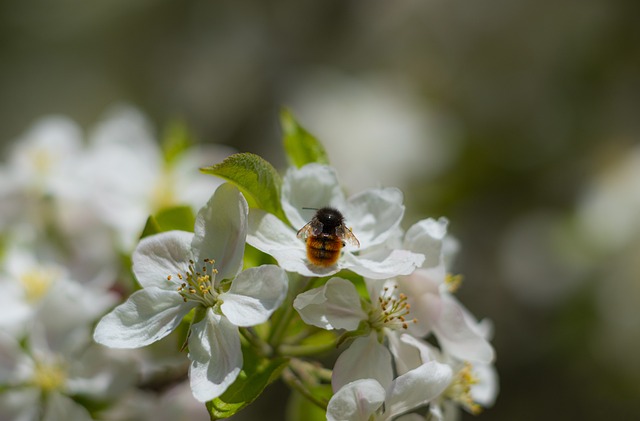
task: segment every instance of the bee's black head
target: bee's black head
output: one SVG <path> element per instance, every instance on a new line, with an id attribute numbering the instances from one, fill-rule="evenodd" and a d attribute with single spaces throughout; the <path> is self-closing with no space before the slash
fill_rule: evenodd
<path id="1" fill-rule="evenodd" d="M 318 210 L 315 216 L 316 219 L 323 224 L 323 232 L 327 233 L 334 232 L 336 227 L 342 225 L 344 218 L 342 214 L 337 210 L 333 208 L 329 207 L 323 207 Z"/>

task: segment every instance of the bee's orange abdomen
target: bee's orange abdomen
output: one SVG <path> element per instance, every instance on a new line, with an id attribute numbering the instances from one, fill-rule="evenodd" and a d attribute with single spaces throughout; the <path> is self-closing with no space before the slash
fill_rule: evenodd
<path id="1" fill-rule="evenodd" d="M 306 246 L 308 260 L 315 265 L 326 267 L 334 265 L 340 256 L 340 253 L 343 245 L 341 239 L 336 236 L 330 235 L 321 235 L 317 236 L 308 236 L 306 242 Z"/>

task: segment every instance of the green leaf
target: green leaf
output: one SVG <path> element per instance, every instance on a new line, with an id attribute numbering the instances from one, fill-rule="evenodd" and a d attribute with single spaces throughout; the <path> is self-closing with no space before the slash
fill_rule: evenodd
<path id="1" fill-rule="evenodd" d="M 283 140 L 284 148 L 290 164 L 299 168 L 307 164 L 312 163 L 329 164 L 328 156 L 322 144 L 311 134 L 297 122 L 291 112 L 287 109 L 281 110 L 281 123 L 283 131 Z"/>
<path id="2" fill-rule="evenodd" d="M 207 402 L 206 406 L 212 421 L 227 418 L 232 416 L 251 403 L 259 396 L 268 385 L 279 377 L 282 371 L 288 365 L 288 359 L 284 358 L 276 358 L 272 360 L 262 357 L 257 356 L 252 352 L 250 348 L 244 348 L 243 353 L 244 361 L 242 370 L 235 382 L 219 397 Z"/>
<path id="3" fill-rule="evenodd" d="M 174 230 L 180 230 L 193 232 L 195 221 L 195 216 L 191 207 L 187 206 L 177 206 L 175 207 L 167 208 L 148 218 L 142 233 L 141 238 L 162 232 Z"/>
<path id="4" fill-rule="evenodd" d="M 162 140 L 162 149 L 166 163 L 171 164 L 184 152 L 193 144 L 193 140 L 186 123 L 181 120 L 177 119 L 170 122 L 164 129 Z"/>
<path id="5" fill-rule="evenodd" d="M 300 393 L 293 390 L 288 401 L 286 411 L 286 421 L 297 421 L 301 420 L 310 421 L 326 421 L 326 412 L 318 406 L 306 398 Z M 331 385 L 319 385 L 310 389 L 311 393 L 324 401 L 328 402 L 332 395 Z"/>
<path id="6" fill-rule="evenodd" d="M 201 168 L 201 172 L 220 177 L 236 185 L 246 198 L 250 207 L 262 209 L 275 215 L 282 220 L 286 220 L 282 208 L 280 200 L 280 192 L 282 181 L 279 174 L 271 164 L 259 156 L 251 153 L 238 153 L 228 157 L 220 163 L 209 167 Z"/>

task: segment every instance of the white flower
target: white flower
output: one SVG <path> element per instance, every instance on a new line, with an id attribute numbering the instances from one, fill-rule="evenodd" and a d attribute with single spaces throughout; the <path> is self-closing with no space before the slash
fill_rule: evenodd
<path id="1" fill-rule="evenodd" d="M 197 168 L 221 161 L 230 151 L 221 147 L 193 147 L 182 152 L 170 163 L 166 162 L 151 127 L 143 115 L 132 107 L 120 106 L 112 109 L 90 135 L 88 152 L 84 164 L 84 170 L 93 187 L 91 202 L 106 223 L 117 231 L 121 245 L 126 251 L 132 249 L 148 216 L 166 207 L 178 205 L 191 205 L 195 210 L 204 206 L 207 196 L 203 196 L 202 191 L 211 191 L 222 182 L 199 172 Z"/>
<path id="2" fill-rule="evenodd" d="M 87 400 L 104 401 L 115 399 L 126 393 L 135 380 L 136 374 L 130 361 L 113 359 L 104 353 L 104 349 L 88 344 L 87 329 L 69 330 L 61 337 L 58 332 L 47 331 L 41 324 L 34 324 L 24 345 L 0 332 L 0 388 L 4 389 L 0 396 L 0 419 L 29 420 L 92 420 L 89 412 L 71 397 L 81 397 Z"/>
<path id="3" fill-rule="evenodd" d="M 12 245 L 7 252 L 4 263 L 4 274 L 0 276 L 0 283 L 3 293 L 0 297 L 0 327 L 16 336 L 20 336 L 30 329 L 30 324 L 36 321 L 45 325 L 48 329 L 61 333 L 93 322 L 115 303 L 117 297 L 103 288 L 88 284 L 80 284 L 71 279 L 66 268 L 54 262 L 36 260 L 29 250 Z"/>
<path id="4" fill-rule="evenodd" d="M 432 361 L 408 372 L 385 384 L 373 379 L 356 380 L 341 387 L 330 400 L 327 409 L 327 421 L 382 421 L 389 420 L 424 405 L 442 393 L 451 381 L 451 369 L 446 365 Z"/>
<path id="5" fill-rule="evenodd" d="M 367 337 L 358 337 L 338 358 L 335 364 L 332 379 L 334 390 L 351 381 L 364 378 L 372 378 L 384 383 L 384 379 L 378 378 L 374 371 L 379 373 L 381 363 L 391 368 L 391 356 L 387 348 L 380 343 L 388 333 L 397 330 L 406 330 L 413 321 L 408 319 L 409 309 L 404 296 L 395 296 L 393 287 L 382 281 L 368 282 L 370 300 L 363 300 L 352 283 L 344 279 L 335 277 L 328 280 L 323 286 L 299 294 L 294 301 L 294 306 L 305 323 L 329 330 L 342 329 L 349 331 L 364 330 L 357 332 Z"/>
<path id="6" fill-rule="evenodd" d="M 29 225 L 42 229 L 45 223 L 59 217 L 64 217 L 68 209 L 72 208 L 86 196 L 86 185 L 78 173 L 78 166 L 82 152 L 82 139 L 80 129 L 73 121 L 61 116 L 49 116 L 36 121 L 24 135 L 17 139 L 11 149 L 8 162 L 0 171 L 0 227 L 4 231 L 9 228 L 13 228 L 16 223 L 27 220 Z"/>
<path id="7" fill-rule="evenodd" d="M 283 269 L 306 276 L 326 276 L 334 274 L 343 269 L 347 269 L 366 277 L 380 279 L 411 273 L 425 259 L 422 255 L 408 251 L 386 248 L 385 244 L 396 232 L 404 214 L 403 198 L 400 190 L 394 188 L 370 189 L 350 197 L 346 198 L 338 182 L 335 171 L 330 167 L 318 164 L 310 164 L 298 169 L 290 169 L 284 177 L 282 189 L 282 207 L 291 225 L 286 224 L 273 215 L 260 210 L 251 210 L 247 242 L 258 249 L 274 257 Z M 347 245 L 337 263 L 330 267 L 321 267 L 314 265 L 307 260 L 305 242 L 296 236 L 297 231 L 305 225 L 312 217 L 315 211 L 303 208 L 319 209 L 326 206 L 331 206 L 342 213 L 348 226 L 359 241 L 361 247 Z"/>
<path id="8" fill-rule="evenodd" d="M 166 336 L 178 326 L 185 315 L 194 308 L 198 308 L 188 341 L 191 364 L 189 372 L 193 394 L 199 401 L 208 401 L 222 394 L 238 375 L 242 366 L 242 357 L 238 327 L 251 326 L 265 322 L 282 301 L 286 293 L 287 285 L 286 273 L 276 266 L 268 265 L 241 271 L 246 237 L 248 206 L 242 194 L 233 186 L 226 184 L 217 189 L 210 201 L 198 213 L 194 234 L 181 231 L 170 231 L 142 239 L 133 256 L 133 270 L 143 289 L 132 294 L 129 299 L 104 317 L 96 327 L 94 338 L 98 343 L 117 348 L 138 348 L 152 343 Z"/>
<path id="9" fill-rule="evenodd" d="M 408 276 L 398 276 L 396 280 L 400 291 L 406 294 L 407 300 L 411 307 L 411 313 L 417 322 L 409 327 L 409 332 L 418 337 L 423 337 L 430 333 L 434 334 L 443 350 L 459 359 L 482 363 L 490 363 L 494 357 L 494 349 L 480 332 L 479 323 L 448 290 L 455 287 L 460 278 L 447 275 L 445 264 L 444 244 L 446 237 L 447 220 L 442 218 L 437 221 L 429 219 L 417 223 L 408 230 L 405 237 L 405 247 L 413 251 L 422 252 L 428 257 L 424 265 Z"/>
<path id="10" fill-rule="evenodd" d="M 448 365 L 453 373 L 451 382 L 441 394 L 431 402 L 430 409 L 431 419 L 441 421 L 450 419 L 458 413 L 460 407 L 473 414 L 477 414 L 484 408 L 492 406 L 498 393 L 498 387 L 497 374 L 493 364 L 473 363 L 466 361 L 461 361 L 450 355 L 441 352 L 429 344 L 408 334 L 390 336 L 390 346 L 394 355 L 402 357 L 396 359 L 396 369 L 399 374 L 403 374 L 428 362 L 435 361 Z M 484 332 L 487 336 L 489 332 Z"/>

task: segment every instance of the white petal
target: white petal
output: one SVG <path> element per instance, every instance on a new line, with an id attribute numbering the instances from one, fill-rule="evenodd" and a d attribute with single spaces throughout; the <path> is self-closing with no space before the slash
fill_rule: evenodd
<path id="1" fill-rule="evenodd" d="M 391 382 L 393 378 L 391 355 L 387 348 L 379 343 L 376 337 L 376 333 L 372 333 L 367 337 L 360 337 L 354 340 L 352 344 L 338 357 L 334 366 L 332 378 L 332 387 L 334 391 L 353 381 L 366 378 L 374 379 L 386 388 Z"/>
<path id="2" fill-rule="evenodd" d="M 251 326 L 264 323 L 281 304 L 286 295 L 288 284 L 288 278 L 285 271 L 276 265 L 264 265 L 259 267 L 250 268 L 240 273 L 232 282 L 230 289 L 219 297 L 223 302 L 220 309 L 230 322 L 237 326 Z"/>
<path id="3" fill-rule="evenodd" d="M 217 280 L 232 279 L 241 271 L 247 232 L 247 224 L 248 206 L 244 197 L 235 186 L 229 183 L 225 183 L 216 189 L 208 204 L 198 212 L 195 227 L 195 234 L 192 245 L 198 266 L 202 265 L 204 259 L 214 259 L 216 268 L 218 271 Z"/>
<path id="4" fill-rule="evenodd" d="M 360 242 L 361 250 L 384 243 L 399 225 L 404 214 L 403 197 L 402 192 L 395 188 L 385 188 L 383 189 L 370 189 L 349 198 L 347 207 L 343 212 L 348 226 L 353 227 L 353 231 Z"/>
<path id="5" fill-rule="evenodd" d="M 17 372 L 17 367 L 28 365 L 24 351 L 20 347 L 18 340 L 2 331 L 0 334 L 0 384 L 6 385 L 16 380 L 22 380 L 16 378 Z"/>
<path id="6" fill-rule="evenodd" d="M 387 332 L 387 336 L 389 349 L 394 358 L 395 367 L 398 375 L 404 374 L 411 370 L 420 366 L 423 362 L 421 358 L 419 350 L 412 344 L 408 344 L 401 340 L 401 335 L 396 331 Z"/>
<path id="7" fill-rule="evenodd" d="M 472 369 L 473 373 L 478 379 L 478 383 L 471 386 L 471 394 L 473 401 L 486 408 L 493 405 L 497 396 L 499 387 L 497 371 L 492 364 L 475 364 Z"/>
<path id="8" fill-rule="evenodd" d="M 405 236 L 404 243 L 404 248 L 414 252 L 424 254 L 426 257 L 423 267 L 432 267 L 436 266 L 441 262 L 443 253 L 443 242 L 446 236 L 448 221 L 445 217 L 440 217 L 437 221 L 432 218 L 422 220 L 410 227 Z"/>
<path id="9" fill-rule="evenodd" d="M 201 402 L 205 402 L 220 396 L 235 380 L 240 372 L 243 361 L 238 328 L 232 324 L 223 316 L 215 314 L 212 309 L 208 308 L 203 319 L 192 326 L 189 342 L 189 357 L 191 361 L 189 373 L 191 387 L 194 397 Z"/>
<path id="10" fill-rule="evenodd" d="M 474 329 L 472 325 L 475 321 L 471 320 L 460 303 L 452 296 L 448 294 L 441 294 L 441 308 L 439 317 L 434 325 L 434 332 L 442 348 L 451 355 L 459 359 L 482 363 L 490 363 L 494 357 L 494 350 L 488 341 Z"/>
<path id="11" fill-rule="evenodd" d="M 177 274 L 187 274 L 189 261 L 192 257 L 191 250 L 191 244 L 194 234 L 183 231 L 169 231 L 143 238 L 135 249 L 132 257 L 133 271 L 139 283 L 145 288 L 155 287 L 167 290 L 176 291 L 178 284 Z M 172 282 L 167 280 L 169 276 L 173 278 Z"/>
<path id="12" fill-rule="evenodd" d="M 185 303 L 177 291 L 167 291 L 151 287 L 134 292 L 125 303 L 121 304 L 101 319 L 94 332 L 94 340 L 99 343 L 114 348 L 138 348 L 160 340 L 174 330 L 186 314 L 197 304 L 191 303 Z"/>
<path id="13" fill-rule="evenodd" d="M 307 291 L 298 295 L 294 301 L 293 305 L 300 315 L 305 323 L 329 330 L 338 329 L 355 330 L 361 322 L 367 317 L 360 304 L 360 297 L 354 285 L 347 280 L 340 278 L 331 278 L 324 286 Z"/>
<path id="14" fill-rule="evenodd" d="M 70 398 L 59 393 L 55 392 L 48 395 L 43 418 L 41 420 L 46 421 L 73 420 L 76 421 L 91 421 L 92 418 L 86 408 L 82 406 Z"/>
<path id="15" fill-rule="evenodd" d="M 335 393 L 328 403 L 327 410 L 327 421 L 369 421 L 384 401 L 385 397 L 385 390 L 376 380 L 370 379 L 363 379 L 348 384 Z"/>
<path id="16" fill-rule="evenodd" d="M 14 388 L 8 387 L 0 395 L 0 420 L 23 421 L 33 421 L 42 419 L 41 398 L 41 391 L 35 388 Z"/>
<path id="17" fill-rule="evenodd" d="M 450 383 L 452 376 L 451 368 L 447 365 L 433 361 L 425 364 L 402 375 L 395 379 L 387 391 L 387 398 L 385 402 L 386 414 L 390 417 L 396 416 L 414 409 L 427 403 L 441 394 Z"/>
<path id="18" fill-rule="evenodd" d="M 284 177 L 282 188 L 282 204 L 285 214 L 293 227 L 301 228 L 314 216 L 315 210 L 304 211 L 303 208 L 313 208 L 317 209 L 327 206 L 332 206 L 342 211 L 345 207 L 344 195 L 339 184 L 335 170 L 331 167 L 314 163 L 306 165 L 299 169 L 290 168 Z"/>
<path id="19" fill-rule="evenodd" d="M 365 277 L 373 279 L 383 279 L 392 278 L 399 275 L 408 275 L 421 265 L 424 260 L 424 256 L 420 254 L 416 254 L 406 250 L 392 250 L 381 254 L 359 256 L 346 252 L 344 253 L 342 267 Z"/>

